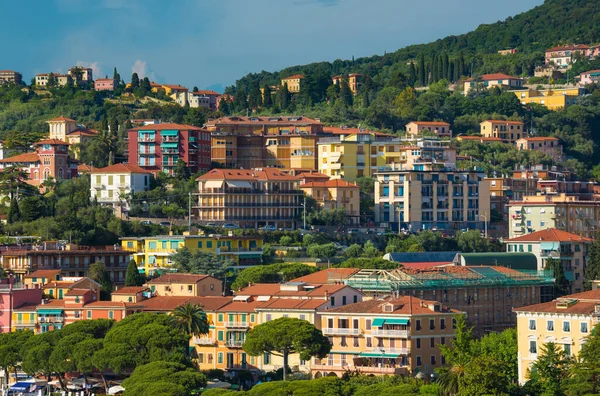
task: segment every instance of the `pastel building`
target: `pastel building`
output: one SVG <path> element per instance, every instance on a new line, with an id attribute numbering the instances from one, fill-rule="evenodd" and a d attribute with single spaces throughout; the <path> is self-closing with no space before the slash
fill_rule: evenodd
<path id="1" fill-rule="evenodd" d="M 14 322 L 13 312 L 18 308 L 26 305 L 37 304 L 42 300 L 42 293 L 41 289 L 30 289 L 15 285 L 11 279 L 2 279 L 0 283 L 0 333 L 4 333 L 12 331 L 13 328 L 25 325 L 25 323 L 19 323 L 18 321 Z"/>
<path id="2" fill-rule="evenodd" d="M 590 49 L 589 45 L 579 44 L 570 44 L 568 45 L 563 45 L 554 47 L 546 50 L 545 53 L 545 64 L 552 64 L 557 67 L 564 69 L 569 68 L 577 56 L 587 57 Z"/>
<path id="3" fill-rule="evenodd" d="M 91 168 L 91 175 L 90 199 L 99 203 L 116 207 L 122 204 L 126 199 L 135 193 L 149 190 L 152 177 L 152 173 L 148 170 L 144 169 L 137 165 L 120 163 L 101 168 Z"/>
<path id="4" fill-rule="evenodd" d="M 353 224 L 360 224 L 360 187 L 356 184 L 348 182 L 344 180 L 335 179 L 324 181 L 311 181 L 301 184 L 299 187 L 305 194 L 314 198 L 319 206 L 327 210 L 335 210 L 340 208 L 344 208 L 347 215 Z"/>
<path id="5" fill-rule="evenodd" d="M 462 312 L 446 308 L 439 302 L 427 301 L 411 296 L 403 296 L 398 298 L 373 299 L 327 310 L 321 314 L 321 330 L 329 339 L 333 348 L 325 359 L 313 359 L 311 370 L 315 378 L 334 374 L 340 377 L 348 371 L 369 375 L 397 375 L 412 376 L 418 373 L 431 374 L 446 363 L 438 346 L 452 344 L 454 332 L 454 316 Z"/>
<path id="6" fill-rule="evenodd" d="M 437 136 L 442 137 L 452 137 L 452 132 L 450 129 L 450 124 L 443 122 L 432 122 L 418 121 L 414 121 L 406 124 L 406 134 L 411 135 L 419 136 L 424 134 L 422 133 L 433 133 Z"/>
<path id="7" fill-rule="evenodd" d="M 493 87 L 497 87 L 505 89 L 520 89 L 523 85 L 523 79 L 496 72 L 495 74 L 485 74 L 479 77 L 466 79 L 464 85 L 464 94 L 467 95 L 472 89 L 488 89 Z"/>
<path id="8" fill-rule="evenodd" d="M 589 70 L 591 71 L 587 71 L 580 74 L 580 84 L 582 85 L 586 85 L 590 84 L 597 83 L 600 81 L 600 70 Z"/>
<path id="9" fill-rule="evenodd" d="M 561 160 L 563 155 L 562 146 L 557 138 L 551 137 L 525 137 L 525 136 L 515 142 L 518 150 L 532 150 L 541 152 L 545 154 L 557 162 Z"/>
<path id="10" fill-rule="evenodd" d="M 160 296 L 221 296 L 223 293 L 223 281 L 208 275 L 175 273 L 168 273 L 160 276 L 147 282 L 145 287 L 150 289 L 151 293 Z"/>
<path id="11" fill-rule="evenodd" d="M 94 81 L 94 89 L 97 91 L 114 91 L 115 88 L 117 84 L 115 80 L 113 79 L 105 78 L 101 78 Z"/>
<path id="12" fill-rule="evenodd" d="M 209 170 L 211 166 L 210 143 L 210 132 L 204 129 L 188 125 L 167 123 L 142 126 L 128 130 L 128 163 L 141 167 L 154 173 L 162 172 L 172 175 L 179 161 L 182 161 L 192 174 L 200 171 Z"/>
<path id="13" fill-rule="evenodd" d="M 480 123 L 480 132 L 483 137 L 492 138 L 499 138 L 503 143 L 514 144 L 525 135 L 524 132 L 524 123 L 519 121 L 499 120 L 487 120 Z"/>
<path id="14" fill-rule="evenodd" d="M 47 121 L 49 128 L 49 133 L 48 138 L 60 140 L 68 143 L 72 146 L 71 150 L 77 158 L 82 147 L 87 145 L 98 135 L 98 131 L 77 124 L 78 121 L 62 116 Z"/>
<path id="15" fill-rule="evenodd" d="M 534 103 L 542 105 L 551 110 L 556 110 L 565 108 L 571 105 L 576 104 L 578 99 L 585 94 L 585 88 L 578 87 L 572 88 L 562 88 L 557 88 L 536 89 L 518 90 L 513 91 L 523 105 Z"/>
<path id="16" fill-rule="evenodd" d="M 18 72 L 11 70 L 0 70 L 0 84 L 9 83 L 20 84 L 22 80 L 22 74 Z"/>
<path id="17" fill-rule="evenodd" d="M 362 74 L 355 73 L 351 73 L 346 78 L 349 87 L 352 93 L 356 95 L 362 84 L 363 78 Z M 339 75 L 335 75 L 337 76 L 332 77 L 332 82 L 337 85 L 341 84 L 341 81 L 346 77 Z"/>
<path id="18" fill-rule="evenodd" d="M 301 86 L 301 81 L 304 77 L 304 75 L 300 74 L 296 74 L 291 76 L 287 77 L 281 79 L 281 85 L 284 86 L 287 82 L 288 90 L 291 93 L 296 93 L 300 92 Z"/>

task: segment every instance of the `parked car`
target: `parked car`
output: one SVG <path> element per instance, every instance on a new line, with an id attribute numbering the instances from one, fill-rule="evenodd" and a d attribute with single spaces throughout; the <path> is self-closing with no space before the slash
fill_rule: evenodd
<path id="1" fill-rule="evenodd" d="M 231 223 L 227 223 L 223 225 L 223 228 L 232 229 L 236 229 L 240 228 L 236 225 Z"/>
<path id="2" fill-rule="evenodd" d="M 146 225 L 152 225 L 153 223 L 149 220 L 143 220 L 139 223 Z"/>
<path id="3" fill-rule="evenodd" d="M 209 223 L 207 224 L 206 225 L 206 226 L 211 227 L 216 227 L 216 224 L 214 223 Z"/>
<path id="4" fill-rule="evenodd" d="M 275 231 L 278 229 L 273 225 L 267 225 L 263 227 L 258 228 L 260 229 L 258 230 L 271 231 Z"/>
<path id="5" fill-rule="evenodd" d="M 159 225 L 161 226 L 170 227 L 171 225 L 171 223 L 167 221 L 162 221 L 164 222 L 160 222 Z"/>

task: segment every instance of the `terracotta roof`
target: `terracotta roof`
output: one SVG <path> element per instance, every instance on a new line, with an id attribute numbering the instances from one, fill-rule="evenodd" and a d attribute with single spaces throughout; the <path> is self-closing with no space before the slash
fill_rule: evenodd
<path id="1" fill-rule="evenodd" d="M 302 296 L 312 298 L 321 298 L 337 292 L 349 286 L 342 284 L 312 285 L 307 283 L 308 288 L 297 291 L 291 290 L 281 290 L 281 286 L 285 284 L 254 284 L 238 291 L 235 295 L 264 296 L 282 297 L 287 296 Z"/>
<path id="2" fill-rule="evenodd" d="M 438 267 L 442 266 L 446 266 L 453 265 L 452 262 L 414 262 L 406 263 L 408 262 L 404 262 L 400 264 L 402 264 L 402 268 L 413 269 L 425 269 Z"/>
<path id="3" fill-rule="evenodd" d="M 73 289 L 66 293 L 66 296 L 82 296 L 88 293 L 94 292 L 90 289 Z"/>
<path id="4" fill-rule="evenodd" d="M 510 124 L 519 125 L 523 125 L 524 123 L 520 121 L 502 120 L 486 120 L 482 122 L 500 123 Z"/>
<path id="5" fill-rule="evenodd" d="M 259 310 L 279 310 L 277 309 L 286 310 L 315 310 L 323 306 L 329 306 L 330 302 L 328 300 L 320 299 L 303 299 L 281 298 L 273 298 L 268 301 L 263 303 L 264 304 L 256 309 Z"/>
<path id="6" fill-rule="evenodd" d="M 586 71 L 581 73 L 581 74 L 596 73 L 600 73 L 600 70 L 590 70 Z"/>
<path id="7" fill-rule="evenodd" d="M 141 286 L 127 286 L 119 289 L 111 293 L 112 295 L 129 294 L 136 294 L 140 292 L 148 291 L 151 290 L 147 287 Z"/>
<path id="8" fill-rule="evenodd" d="M 50 281 L 44 284 L 43 283 L 43 288 L 68 288 L 74 285 L 76 281 Z"/>
<path id="9" fill-rule="evenodd" d="M 491 137 L 475 136 L 459 136 L 458 139 L 463 140 L 471 140 L 490 141 L 502 141 L 502 139 L 500 138 Z"/>
<path id="10" fill-rule="evenodd" d="M 40 278 L 52 278 L 54 279 L 56 275 L 60 275 L 61 274 L 61 270 L 38 270 L 26 275 L 25 274 L 25 278 L 35 278 L 33 277 Z"/>
<path id="11" fill-rule="evenodd" d="M 37 153 L 24 153 L 0 160 L 0 163 L 25 163 L 38 162 L 40 161 L 39 157 Z"/>
<path id="12" fill-rule="evenodd" d="M 395 135 L 380 132 L 372 131 L 364 129 L 356 128 L 339 127 L 327 126 L 323 126 L 323 133 L 327 134 L 342 135 L 353 135 L 358 134 L 365 135 L 372 134 L 376 136 L 385 136 L 392 137 Z"/>
<path id="13" fill-rule="evenodd" d="M 68 145 L 70 144 L 66 142 L 58 139 L 49 139 L 45 140 L 39 141 L 33 144 L 37 146 L 40 145 L 48 144 L 46 145 Z"/>
<path id="14" fill-rule="evenodd" d="M 546 52 L 558 51 L 569 50 L 583 50 L 591 48 L 587 45 L 583 44 L 579 44 L 573 45 L 574 44 L 569 44 L 567 45 L 557 46 L 546 50 Z"/>
<path id="15" fill-rule="evenodd" d="M 292 280 L 289 282 L 304 282 L 312 284 L 327 284 L 331 281 L 346 279 L 360 270 L 357 268 L 329 268 L 331 269 L 326 269 L 307 275 Z"/>
<path id="16" fill-rule="evenodd" d="M 501 73 L 497 73 L 493 74 L 485 74 L 479 77 L 478 79 L 483 81 L 498 80 L 504 80 L 508 79 L 517 80 L 521 80 L 519 79 L 521 78 L 508 75 Z M 464 81 L 472 81 L 475 79 L 471 78 L 469 78 Z"/>
<path id="17" fill-rule="evenodd" d="M 96 130 L 85 128 L 78 128 L 73 131 L 67 134 L 66 136 L 73 136 L 77 135 L 84 136 L 94 136 L 98 135 L 99 132 Z"/>
<path id="18" fill-rule="evenodd" d="M 37 307 L 38 304 L 35 304 L 25 303 L 16 308 L 12 309 L 15 311 L 36 311 Z"/>
<path id="19" fill-rule="evenodd" d="M 189 90 L 185 87 L 180 85 L 174 84 L 175 85 L 167 84 L 163 84 L 160 86 L 165 87 L 172 89 L 186 90 Z"/>
<path id="20" fill-rule="evenodd" d="M 239 116 L 231 116 L 229 117 L 223 117 L 208 121 L 206 124 L 218 126 L 219 124 L 232 125 L 262 125 L 301 125 L 320 124 L 320 121 L 303 116 L 253 116 L 249 117 Z"/>
<path id="21" fill-rule="evenodd" d="M 225 305 L 219 308 L 219 312 L 254 312 L 258 308 L 266 304 L 266 302 L 262 301 L 257 301 L 253 299 L 247 302 L 241 301 L 232 301 Z M 322 301 L 325 302 L 327 301 Z"/>
<path id="22" fill-rule="evenodd" d="M 94 81 L 96 82 L 105 82 L 114 81 L 114 79 L 110 78 L 99 78 Z"/>
<path id="23" fill-rule="evenodd" d="M 319 187 L 323 188 L 327 187 L 328 188 L 354 188 L 359 189 L 361 188 L 357 185 L 344 180 L 338 179 L 331 179 L 324 182 L 320 181 L 316 182 L 308 182 L 303 184 L 298 187 L 301 188 L 319 188 Z"/>
<path id="24" fill-rule="evenodd" d="M 556 141 L 560 140 L 554 137 L 524 137 L 518 140 L 524 139 L 522 140 L 533 141 Z"/>
<path id="25" fill-rule="evenodd" d="M 95 174 L 118 173 L 151 173 L 151 172 L 133 164 L 128 164 L 121 163 L 117 164 L 111 165 L 103 168 L 93 168 L 92 173 Z"/>
<path id="26" fill-rule="evenodd" d="M 146 283 L 149 284 L 159 284 L 182 283 L 196 283 L 210 276 L 209 275 L 195 274 L 188 274 L 172 273 L 164 274 L 157 278 L 151 280 Z"/>
<path id="27" fill-rule="evenodd" d="M 96 301 L 84 305 L 84 308 L 88 309 L 101 308 L 141 308 L 144 306 L 140 303 L 128 303 L 124 302 L 106 301 Z"/>
<path id="28" fill-rule="evenodd" d="M 213 95 L 220 96 L 221 94 L 212 90 L 200 90 L 192 92 L 192 94 L 201 94 L 211 96 Z"/>
<path id="29" fill-rule="evenodd" d="M 53 119 L 46 121 L 47 122 L 57 122 L 61 121 L 72 122 L 76 122 L 75 120 L 68 118 L 67 118 L 63 116 L 60 116 Z"/>
<path id="30" fill-rule="evenodd" d="M 396 299 L 391 298 L 385 299 L 374 299 L 351 304 L 336 308 L 329 309 L 326 313 L 361 313 L 370 314 L 393 315 L 420 315 L 424 314 L 431 315 L 436 315 L 452 313 L 458 313 L 461 311 L 445 308 L 440 312 L 435 312 L 425 305 L 429 305 L 437 303 L 441 305 L 441 303 L 433 301 L 422 300 L 418 298 L 410 296 L 403 296 Z M 383 312 L 382 306 L 387 303 L 394 304 L 394 310 L 391 312 Z"/>
<path id="31" fill-rule="evenodd" d="M 434 126 L 439 125 L 450 126 L 450 124 L 442 121 L 435 121 L 431 122 L 427 121 L 413 121 L 408 123 L 409 124 L 413 124 L 429 126 Z"/>
<path id="32" fill-rule="evenodd" d="M 37 309 L 46 309 L 57 308 L 64 309 L 65 300 L 52 300 L 51 298 L 48 302 L 43 304 L 41 303 L 37 305 Z"/>
<path id="33" fill-rule="evenodd" d="M 525 235 L 506 240 L 506 242 L 539 242 L 543 241 L 560 242 L 593 242 L 593 239 L 588 238 L 554 228 L 542 230 Z"/>
<path id="34" fill-rule="evenodd" d="M 276 168 L 261 168 L 248 170 L 240 169 L 214 169 L 196 179 L 197 181 L 208 180 L 255 180 L 253 181 L 263 180 L 297 181 L 297 177 L 291 175 Z"/>
<path id="35" fill-rule="evenodd" d="M 90 172 L 92 169 L 90 165 L 84 164 L 79 164 L 77 168 L 79 172 L 83 173 L 86 172 Z"/>
<path id="36" fill-rule="evenodd" d="M 305 78 L 303 74 L 295 74 L 284 78 L 282 78 L 282 80 L 299 79 Z"/>
<path id="37" fill-rule="evenodd" d="M 205 130 L 202 128 L 184 124 L 166 123 L 159 124 L 152 124 L 133 128 L 128 131 L 139 131 L 148 130 L 152 131 L 171 130 L 181 130 L 185 131 L 192 130 Z"/>
<path id="38" fill-rule="evenodd" d="M 207 296 L 205 297 L 166 296 L 157 296 L 140 302 L 140 304 L 143 308 L 144 311 L 151 311 L 168 312 L 184 304 L 190 303 L 199 305 L 206 311 L 215 311 L 228 303 L 232 301 L 232 297 Z"/>

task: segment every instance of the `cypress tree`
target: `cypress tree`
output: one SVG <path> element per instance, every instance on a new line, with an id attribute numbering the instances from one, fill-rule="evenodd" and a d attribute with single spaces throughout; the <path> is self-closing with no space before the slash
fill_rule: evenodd
<path id="1" fill-rule="evenodd" d="M 427 82 L 426 75 L 426 71 L 424 54 L 422 52 L 419 57 L 419 61 L 418 74 L 419 85 L 423 87 L 426 86 L 426 80 Z"/>
<path id="2" fill-rule="evenodd" d="M 449 82 L 453 82 L 457 80 L 454 79 L 454 66 L 455 66 L 453 61 L 451 61 L 449 62 L 448 75 L 448 80 Z"/>
<path id="3" fill-rule="evenodd" d="M 443 55 L 442 55 L 438 57 L 438 66 L 437 77 L 438 77 L 437 81 L 439 81 L 446 77 L 445 76 L 443 72 Z"/>
<path id="4" fill-rule="evenodd" d="M 353 95 L 349 87 L 348 80 L 344 77 L 341 82 L 340 85 L 340 93 L 339 95 L 342 102 L 346 106 L 352 106 L 353 99 Z"/>
<path id="5" fill-rule="evenodd" d="M 450 64 L 448 54 L 446 53 L 444 53 L 443 62 L 443 78 L 449 80 L 447 81 L 451 81 L 451 78 L 449 72 L 450 67 L 449 64 Z"/>
<path id="6" fill-rule="evenodd" d="M 133 73 L 131 79 L 131 89 L 133 90 L 138 88 L 140 83 L 139 82 L 139 77 L 137 73 Z"/>
<path id="7" fill-rule="evenodd" d="M 10 204 L 7 216 L 7 222 L 10 224 L 17 222 L 20 218 L 20 212 L 18 203 L 16 198 L 12 198 L 10 202 Z"/>
<path id="8" fill-rule="evenodd" d="M 249 101 L 248 99 L 249 107 L 252 109 L 258 110 L 261 106 L 262 108 L 262 95 L 259 88 L 259 87 L 257 83 L 252 85 L 249 95 Z"/>
<path id="9" fill-rule="evenodd" d="M 135 260 L 131 259 L 129 263 L 126 274 L 125 286 L 142 286 L 145 281 L 144 276 L 139 273 Z"/>
<path id="10" fill-rule="evenodd" d="M 285 110 L 289 107 L 290 101 L 290 95 L 287 83 L 286 81 L 278 92 L 277 97 L 277 103 L 279 107 L 281 110 Z"/>
<path id="11" fill-rule="evenodd" d="M 438 79 L 438 73 L 437 75 L 438 69 L 438 57 L 435 55 L 433 55 L 431 62 L 431 72 L 430 83 L 433 83 L 437 81 Z"/>
<path id="12" fill-rule="evenodd" d="M 409 68 L 409 74 L 408 83 L 409 85 L 414 87 L 416 83 L 417 79 L 417 77 L 414 62 L 411 62 Z"/>
<path id="13" fill-rule="evenodd" d="M 265 108 L 270 108 L 273 106 L 273 102 L 271 89 L 268 84 L 266 84 L 263 89 L 263 104 Z"/>

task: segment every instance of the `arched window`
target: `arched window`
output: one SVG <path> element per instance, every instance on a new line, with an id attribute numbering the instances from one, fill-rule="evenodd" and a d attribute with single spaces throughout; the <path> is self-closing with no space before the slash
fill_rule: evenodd
<path id="1" fill-rule="evenodd" d="M 59 179 L 63 179 L 63 168 L 61 168 L 63 167 L 59 168 L 58 173 L 58 177 Z"/>
<path id="2" fill-rule="evenodd" d="M 46 168 L 44 170 L 43 176 L 44 174 L 44 180 L 48 179 L 48 178 L 50 175 L 50 169 Z"/>
<path id="3" fill-rule="evenodd" d="M 33 179 L 35 180 L 38 180 L 39 178 L 39 171 L 37 170 L 34 171 L 34 175 Z"/>

